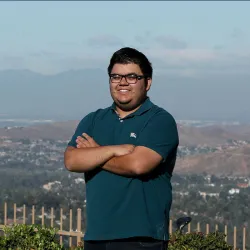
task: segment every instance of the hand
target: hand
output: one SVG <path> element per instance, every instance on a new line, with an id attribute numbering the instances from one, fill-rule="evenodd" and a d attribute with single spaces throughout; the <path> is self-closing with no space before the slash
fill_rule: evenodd
<path id="1" fill-rule="evenodd" d="M 128 144 L 121 144 L 123 145 L 119 145 L 115 146 L 115 156 L 122 156 L 133 152 L 135 147 L 134 145 Z"/>
<path id="2" fill-rule="evenodd" d="M 100 145 L 95 142 L 94 139 L 85 133 L 83 133 L 82 136 L 78 136 L 76 140 L 77 146 L 77 148 L 81 148 L 94 147 L 99 147 Z"/>

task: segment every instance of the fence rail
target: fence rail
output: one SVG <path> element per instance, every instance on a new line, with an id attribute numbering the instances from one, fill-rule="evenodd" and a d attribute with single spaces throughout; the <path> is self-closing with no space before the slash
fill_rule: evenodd
<path id="1" fill-rule="evenodd" d="M 72 238 L 76 238 L 76 242 L 79 243 L 84 235 L 84 232 L 82 232 L 82 209 L 78 208 L 77 210 L 76 227 L 75 231 L 73 228 L 73 216 L 72 209 L 70 209 L 68 214 L 69 218 L 68 228 L 66 231 L 63 227 L 63 222 L 66 217 L 64 216 L 62 207 L 60 210 L 60 220 L 55 220 L 54 208 L 50 208 L 50 214 L 45 213 L 45 209 L 43 206 L 41 209 L 41 215 L 36 215 L 36 210 L 34 204 L 31 209 L 32 210 L 31 214 L 31 224 L 36 224 L 36 218 L 39 218 L 41 221 L 41 225 L 45 225 L 45 217 L 50 220 L 50 226 L 54 228 L 55 224 L 59 225 L 59 229 L 57 233 L 60 238 L 60 244 L 64 243 L 63 242 L 63 236 L 69 237 L 68 245 L 72 248 Z M 14 203 L 13 210 L 13 219 L 9 219 L 7 212 L 8 210 L 7 203 L 4 203 L 4 221 L 3 219 L 4 224 L 0 225 L 0 230 L 9 225 L 18 224 L 26 224 L 28 217 L 27 218 L 28 213 L 27 212 L 26 205 L 24 205 L 20 208 L 21 207 L 17 208 L 16 203 Z M 243 250 L 247 250 L 246 245 L 247 236 L 246 227 L 243 227 L 242 231 L 238 230 L 235 225 L 233 228 L 233 241 L 229 244 L 233 244 L 234 249 Z M 201 224 L 198 222 L 192 230 L 192 231 L 196 231 L 201 232 Z M 228 242 L 228 227 L 226 224 L 224 227 L 224 232 L 226 236 L 224 241 Z M 170 234 L 174 233 L 173 232 L 173 220 L 170 218 L 169 229 Z M 205 234 L 208 234 L 211 230 L 211 226 L 207 223 L 205 226 Z M 242 238 L 241 247 L 237 242 L 237 237 L 239 234 Z M 191 224 L 188 224 L 186 232 L 191 232 Z M 17 212 L 22 212 L 22 216 L 17 217 Z M 215 231 L 219 229 L 217 223 L 214 227 Z"/>

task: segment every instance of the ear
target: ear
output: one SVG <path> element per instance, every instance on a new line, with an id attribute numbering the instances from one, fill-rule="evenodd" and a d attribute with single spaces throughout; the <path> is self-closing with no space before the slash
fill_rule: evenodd
<path id="1" fill-rule="evenodd" d="M 146 91 L 149 91 L 150 88 L 152 83 L 152 78 L 147 78 L 146 81 Z"/>

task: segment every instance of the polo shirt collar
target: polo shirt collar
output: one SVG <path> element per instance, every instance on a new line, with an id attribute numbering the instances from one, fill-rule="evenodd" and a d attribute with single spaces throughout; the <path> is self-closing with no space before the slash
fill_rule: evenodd
<path id="1" fill-rule="evenodd" d="M 143 114 L 145 112 L 152 108 L 153 104 L 150 99 L 151 98 L 147 97 L 140 107 L 140 108 L 136 110 L 136 111 L 132 113 L 127 116 L 126 117 L 126 118 L 134 116 L 139 116 Z M 111 109 L 115 111 L 116 111 L 116 105 L 114 101 L 112 105 L 111 104 Z"/>

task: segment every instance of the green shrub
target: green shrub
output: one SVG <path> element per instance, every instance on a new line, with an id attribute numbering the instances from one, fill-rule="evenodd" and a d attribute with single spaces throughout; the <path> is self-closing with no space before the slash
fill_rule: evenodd
<path id="1" fill-rule="evenodd" d="M 0 249 L 11 250 L 64 250 L 69 249 L 60 245 L 58 240 L 56 238 L 57 233 L 57 229 L 38 225 L 24 225 L 15 225 L 11 227 L 5 227 L 4 230 L 5 236 L 0 236 Z M 183 234 L 178 231 L 171 235 L 168 250 L 233 250 L 233 247 L 229 245 L 225 242 L 225 234 L 218 232 L 212 232 L 206 235 L 200 232 L 194 232 Z M 80 250 L 84 250 L 83 246 L 80 242 L 77 247 L 73 247 L 70 249 Z"/>
<path id="2" fill-rule="evenodd" d="M 225 242 L 225 236 L 223 233 L 219 232 L 212 232 L 206 235 L 200 232 L 193 232 L 185 234 L 182 234 L 178 231 L 171 235 L 168 250 L 233 250 L 233 247 L 229 245 Z"/>
<path id="3" fill-rule="evenodd" d="M 72 250 L 84 250 L 84 242 L 82 241 L 80 242 L 79 242 L 77 247 L 74 247 L 74 246 L 69 249 Z"/>
<path id="4" fill-rule="evenodd" d="M 61 246 L 56 238 L 57 229 L 56 229 L 38 225 L 25 225 L 22 224 L 18 225 L 14 225 L 11 227 L 5 227 L 4 230 L 5 236 L 0 236 L 0 249 L 13 250 L 29 250 L 33 249 L 38 250 L 64 250 L 63 246 Z"/>

